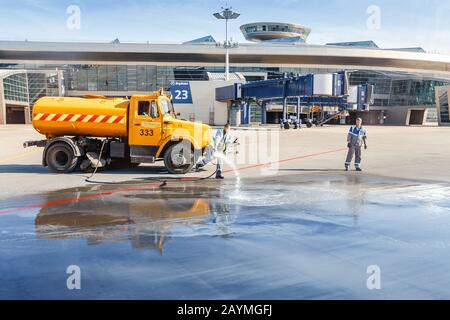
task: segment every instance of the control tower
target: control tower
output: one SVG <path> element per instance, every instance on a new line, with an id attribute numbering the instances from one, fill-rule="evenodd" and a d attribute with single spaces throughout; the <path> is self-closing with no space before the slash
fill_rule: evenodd
<path id="1" fill-rule="evenodd" d="M 248 41 L 257 42 L 300 42 L 305 43 L 307 38 L 312 30 L 302 25 L 288 23 L 274 22 L 257 22 L 255 23 L 251 23 L 241 26 L 241 30 L 244 36 Z"/>

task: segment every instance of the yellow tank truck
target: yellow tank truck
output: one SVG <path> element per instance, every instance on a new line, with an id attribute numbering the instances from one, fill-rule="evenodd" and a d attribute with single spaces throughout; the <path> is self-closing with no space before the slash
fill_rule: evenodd
<path id="1" fill-rule="evenodd" d="M 122 166 L 137 166 L 142 163 L 154 163 L 162 160 L 171 174 L 185 174 L 191 171 L 197 159 L 211 142 L 212 135 L 210 126 L 177 119 L 170 97 L 161 90 L 148 95 L 134 96 L 130 99 L 116 98 L 108 98 L 101 96 L 87 96 L 83 98 L 55 97 L 45 97 L 38 100 L 33 108 L 32 120 L 34 128 L 46 137 L 46 140 L 25 142 L 24 147 L 36 146 L 45 148 L 43 154 L 43 165 L 57 173 L 70 173 L 79 168 L 84 171 L 92 171 L 95 167 Z"/>

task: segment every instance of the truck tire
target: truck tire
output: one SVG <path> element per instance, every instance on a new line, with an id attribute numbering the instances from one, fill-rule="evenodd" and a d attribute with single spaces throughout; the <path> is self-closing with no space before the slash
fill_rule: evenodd
<path id="1" fill-rule="evenodd" d="M 53 172 L 61 174 L 73 172 L 76 168 L 78 164 L 78 159 L 75 155 L 72 148 L 65 143 L 59 142 L 50 146 L 46 152 L 46 161 L 49 168 Z"/>
<path id="2" fill-rule="evenodd" d="M 172 174 L 185 174 L 189 173 L 192 169 L 195 163 L 195 158 L 194 153 L 189 142 L 180 142 L 180 143 L 172 145 L 167 149 L 164 155 L 164 164 L 168 171 Z"/>

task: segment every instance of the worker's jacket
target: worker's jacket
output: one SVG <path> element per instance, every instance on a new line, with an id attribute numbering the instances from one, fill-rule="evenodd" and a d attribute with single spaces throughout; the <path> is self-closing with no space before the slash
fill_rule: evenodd
<path id="1" fill-rule="evenodd" d="M 363 127 L 361 128 L 357 128 L 356 126 L 352 126 L 349 131 L 347 141 L 351 147 L 361 147 L 366 144 L 367 137 L 367 133 L 365 129 Z"/>
<path id="2" fill-rule="evenodd" d="M 233 141 L 233 136 L 229 133 L 225 134 L 223 130 L 217 130 L 217 131 L 213 139 L 213 146 L 216 151 L 225 153 L 226 155 L 227 150 L 229 146 Z"/>

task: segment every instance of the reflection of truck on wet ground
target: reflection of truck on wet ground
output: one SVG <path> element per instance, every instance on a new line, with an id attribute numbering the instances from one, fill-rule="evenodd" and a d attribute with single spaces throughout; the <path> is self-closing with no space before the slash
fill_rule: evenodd
<path id="1" fill-rule="evenodd" d="M 98 244 L 130 240 L 134 248 L 153 248 L 163 252 L 166 235 L 170 235 L 170 228 L 174 226 L 205 224 L 211 212 L 211 207 L 209 199 L 200 198 L 202 194 L 216 192 L 217 190 L 202 186 L 187 186 L 178 184 L 165 186 L 163 190 L 158 186 L 130 194 L 118 194 L 106 201 L 102 198 L 93 198 L 88 201 L 78 201 L 60 206 L 50 206 L 41 208 L 35 220 L 36 234 L 38 239 L 52 240 L 57 239 L 86 238 L 89 244 Z M 50 203 L 60 201 L 62 195 L 68 198 L 80 197 L 80 195 L 115 190 L 110 186 L 97 186 L 64 190 L 50 193 L 46 196 L 46 201 Z"/>
<path id="2" fill-rule="evenodd" d="M 97 167 L 105 167 L 109 165 L 117 165 L 129 167 L 136 166 L 142 163 L 153 163 L 161 159 L 170 173 L 184 174 L 190 171 L 195 163 L 196 155 L 201 155 L 203 151 L 210 143 L 212 134 L 209 126 L 177 119 L 170 98 L 162 92 L 156 92 L 150 95 L 140 96 L 134 96 L 130 99 L 114 98 L 107 98 L 100 96 L 88 96 L 84 98 L 47 97 L 38 100 L 33 109 L 33 126 L 37 131 L 46 136 L 46 140 L 24 142 L 25 147 L 36 146 L 45 148 L 43 154 L 43 165 L 48 167 L 56 173 L 71 173 L 79 167 L 84 171 L 89 171 Z"/>

